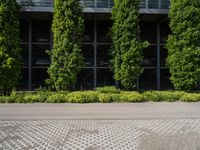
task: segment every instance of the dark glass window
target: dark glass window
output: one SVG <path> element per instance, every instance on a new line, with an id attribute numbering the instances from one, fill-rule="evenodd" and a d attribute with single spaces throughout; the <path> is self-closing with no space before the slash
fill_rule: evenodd
<path id="1" fill-rule="evenodd" d="M 157 28 L 156 30 L 157 26 L 156 23 L 148 22 L 142 22 L 140 26 L 141 31 L 140 36 L 141 39 L 145 41 L 149 41 L 151 43 L 155 43 L 153 44 L 157 43 Z"/>
<path id="2" fill-rule="evenodd" d="M 22 52 L 21 50 L 22 56 L 22 66 L 26 66 L 27 68 L 29 61 L 29 48 L 28 50 L 29 46 L 28 44 L 21 44 Z"/>
<path id="3" fill-rule="evenodd" d="M 82 49 L 84 60 L 84 67 L 93 67 L 94 65 L 94 49 L 93 45 L 84 44 Z"/>
<path id="4" fill-rule="evenodd" d="M 28 21 L 22 20 L 20 20 L 20 42 L 24 42 L 24 43 L 29 41 L 29 25 Z"/>
<path id="5" fill-rule="evenodd" d="M 93 20 L 89 21 L 91 20 L 85 20 L 85 26 L 83 38 L 83 42 L 93 42 L 94 40 L 94 21 Z"/>
<path id="6" fill-rule="evenodd" d="M 166 59 L 168 55 L 168 50 L 163 47 L 165 46 L 161 46 L 160 51 L 160 61 L 161 65 L 160 63 L 161 67 L 167 67 L 166 60 Z"/>
<path id="7" fill-rule="evenodd" d="M 50 21 L 49 21 L 36 20 L 32 22 L 32 41 L 36 43 L 49 43 L 50 41 L 50 33 L 51 25 Z"/>
<path id="8" fill-rule="evenodd" d="M 32 87 L 33 89 L 41 87 L 46 87 L 47 85 L 45 84 L 45 80 L 49 78 L 47 71 L 47 69 L 43 68 L 33 68 L 32 71 Z"/>
<path id="9" fill-rule="evenodd" d="M 111 86 L 115 85 L 115 80 L 113 78 L 113 73 L 109 70 L 111 69 L 97 69 L 97 87 L 104 86 Z"/>
<path id="10" fill-rule="evenodd" d="M 152 8 L 156 9 L 154 8 L 159 8 L 159 0 L 148 0 L 148 8 L 154 9 Z"/>
<path id="11" fill-rule="evenodd" d="M 143 66 L 146 67 L 156 67 L 157 63 L 157 47 L 155 46 L 151 46 L 143 50 L 144 59 L 142 63 Z"/>
<path id="12" fill-rule="evenodd" d="M 108 67 L 109 65 L 109 55 L 110 45 L 98 45 L 97 50 L 97 66 L 102 67 Z"/>
<path id="13" fill-rule="evenodd" d="M 94 73 L 93 69 L 82 69 L 82 70 L 78 75 L 76 85 L 76 90 L 89 90 L 94 88 Z"/>
<path id="14" fill-rule="evenodd" d="M 163 22 L 162 24 L 161 22 L 160 29 L 160 37 L 161 39 L 160 40 L 161 44 L 165 44 L 168 38 L 168 36 L 171 32 L 170 33 L 169 22 Z"/>
<path id="15" fill-rule="evenodd" d="M 21 80 L 20 78 L 19 82 L 17 86 L 17 90 L 27 90 L 28 88 L 28 68 L 22 68 L 21 71 Z"/>
<path id="16" fill-rule="evenodd" d="M 140 76 L 139 85 L 140 89 L 144 89 L 147 90 L 152 89 L 156 89 L 157 87 L 157 80 L 156 80 L 157 78 L 156 69 L 144 69 L 144 71 L 141 77 Z"/>
<path id="17" fill-rule="evenodd" d="M 46 52 L 46 51 L 50 49 L 50 46 L 45 44 L 33 44 L 32 47 L 32 65 L 35 66 L 49 66 L 50 64 L 50 58 Z"/>
<path id="18" fill-rule="evenodd" d="M 170 74 L 169 69 L 161 69 L 161 89 L 164 90 L 169 89 L 173 89 L 173 86 L 169 78 L 170 78 Z"/>
<path id="19" fill-rule="evenodd" d="M 109 35 L 109 31 L 112 24 L 112 23 L 111 21 L 103 20 L 101 21 L 97 21 L 97 41 L 101 43 L 107 43 L 111 42 L 111 39 Z"/>

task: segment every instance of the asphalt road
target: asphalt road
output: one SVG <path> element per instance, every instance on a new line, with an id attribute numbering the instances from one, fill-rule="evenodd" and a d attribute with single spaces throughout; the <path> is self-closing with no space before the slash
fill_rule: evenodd
<path id="1" fill-rule="evenodd" d="M 124 104 L 0 104 L 0 120 L 29 120 L 52 119 L 71 119 L 76 120 L 76 119 L 98 120 L 102 120 L 106 119 L 111 120 L 121 120 L 126 119 L 124 120 L 141 119 L 183 119 L 200 118 L 200 103 L 184 103 L 180 102 L 172 103 L 153 103 L 150 102 L 146 103 Z"/>

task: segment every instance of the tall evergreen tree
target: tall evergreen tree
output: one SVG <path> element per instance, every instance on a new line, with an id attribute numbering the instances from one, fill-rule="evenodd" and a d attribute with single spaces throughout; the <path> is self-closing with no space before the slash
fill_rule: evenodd
<path id="1" fill-rule="evenodd" d="M 172 0 L 170 10 L 169 16 L 170 20 L 170 26 L 172 33 L 169 37 L 167 42 L 168 54 L 167 63 L 170 69 L 171 76 L 170 79 L 174 86 L 178 90 L 185 90 L 189 91 L 194 89 L 198 84 L 200 80 L 200 0 Z"/>
<path id="2" fill-rule="evenodd" d="M 111 31 L 111 35 L 113 43 L 112 48 L 112 61 L 111 59 L 112 68 L 114 72 L 114 77 L 116 81 L 120 81 L 123 86 L 127 89 L 131 89 L 135 88 L 137 76 L 138 76 L 144 71 L 141 67 L 141 62 L 143 61 L 143 57 L 142 50 L 148 46 L 148 42 L 142 42 L 137 38 L 139 34 L 139 13 L 138 0 L 114 0 L 114 7 L 112 11 L 112 15 L 113 25 Z"/>
<path id="3" fill-rule="evenodd" d="M 83 21 L 82 10 L 79 4 L 79 0 L 55 0 L 54 11 L 53 23 L 52 28 L 54 40 L 54 44 L 53 49 L 51 53 L 51 60 L 52 62 L 50 67 L 48 70 L 50 77 L 47 81 L 51 86 L 57 90 L 68 90 L 75 83 L 76 79 L 76 77 L 78 73 L 82 67 L 82 59 L 83 61 L 82 55 L 81 48 L 83 28 Z"/>
<path id="4" fill-rule="evenodd" d="M 19 22 L 17 14 L 19 7 L 15 0 L 1 0 L 0 3 L 0 93 L 6 93 L 10 91 L 17 83 L 20 77 L 21 67 L 21 57 L 20 59 L 21 53 L 19 35 Z"/>

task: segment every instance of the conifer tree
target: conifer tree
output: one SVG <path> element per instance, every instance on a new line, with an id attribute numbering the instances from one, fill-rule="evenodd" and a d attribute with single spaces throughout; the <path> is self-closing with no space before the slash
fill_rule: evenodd
<path id="1" fill-rule="evenodd" d="M 83 61 L 81 48 L 83 28 L 83 23 L 82 10 L 79 4 L 79 0 L 55 0 L 54 9 L 54 13 L 52 29 L 54 39 L 53 43 L 54 43 L 53 49 L 51 53 L 51 60 L 52 62 L 48 70 L 49 75 L 50 77 L 47 81 L 47 83 L 51 85 L 51 87 L 57 90 L 69 90 L 76 80 L 76 77 L 82 67 L 82 59 Z"/>
<path id="2" fill-rule="evenodd" d="M 200 80 L 200 0 L 172 0 L 170 10 L 169 16 L 170 20 L 170 27 L 172 32 L 168 39 L 167 46 L 168 50 L 168 54 L 167 63 L 170 69 L 171 76 L 170 79 L 174 86 L 178 90 L 184 90 L 189 91 L 194 90 Z"/>
<path id="3" fill-rule="evenodd" d="M 20 77 L 21 67 L 21 52 L 19 34 L 19 22 L 17 14 L 19 7 L 15 0 L 1 0 L 0 3 L 0 93 L 7 94 L 17 83 Z"/>
<path id="4" fill-rule="evenodd" d="M 112 15 L 113 25 L 111 31 L 111 35 L 113 43 L 111 51 L 112 51 L 112 58 L 111 63 L 114 74 L 114 77 L 116 81 L 120 81 L 124 88 L 129 89 L 134 89 L 136 85 L 136 81 L 137 77 L 138 76 L 144 71 L 141 67 L 141 62 L 143 61 L 143 57 L 142 50 L 148 46 L 148 42 L 142 42 L 138 39 L 139 31 L 139 13 L 138 0 L 114 0 L 114 6 L 112 11 Z"/>

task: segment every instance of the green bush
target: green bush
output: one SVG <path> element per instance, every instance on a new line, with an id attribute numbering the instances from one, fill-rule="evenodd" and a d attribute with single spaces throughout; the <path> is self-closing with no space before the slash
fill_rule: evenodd
<path id="1" fill-rule="evenodd" d="M 106 86 L 104 87 L 98 87 L 97 86 L 96 91 L 103 93 L 120 93 L 120 90 L 118 89 L 114 86 Z"/>
<path id="2" fill-rule="evenodd" d="M 112 96 L 109 94 L 100 93 L 98 96 L 100 104 L 101 103 L 108 103 L 112 102 Z"/>
<path id="3" fill-rule="evenodd" d="M 148 91 L 143 93 L 144 98 L 148 101 L 156 101 L 156 102 L 160 101 L 160 96 L 157 92 L 153 91 Z"/>
<path id="4" fill-rule="evenodd" d="M 0 103 L 8 103 L 10 101 L 10 97 L 8 96 L 0 96 Z"/>
<path id="5" fill-rule="evenodd" d="M 172 0 L 171 3 L 169 15 L 171 33 L 167 41 L 167 47 L 168 51 L 167 64 L 170 70 L 171 75 L 170 79 L 176 90 L 193 91 L 197 87 L 200 80 L 200 47 L 199 43 L 200 39 L 200 31 L 199 33 L 200 25 L 200 0 Z"/>
<path id="6" fill-rule="evenodd" d="M 181 96 L 186 92 L 182 92 L 176 91 L 177 92 L 169 91 L 146 91 L 148 92 L 144 92 L 143 95 L 147 101 L 155 101 L 153 102 L 167 101 L 172 102 L 180 100 Z"/>
<path id="7" fill-rule="evenodd" d="M 29 94 L 31 93 L 22 93 L 20 94 L 15 91 L 12 91 L 11 96 L 10 94 L 10 98 L 8 102 L 9 103 L 26 103 L 25 99 L 24 101 L 24 96 Z"/>
<path id="8" fill-rule="evenodd" d="M 83 66 L 83 59 L 81 47 L 82 43 L 83 31 L 84 25 L 83 14 L 82 9 L 80 5 L 79 0 L 55 0 L 54 3 L 54 11 L 52 28 L 53 36 L 53 49 L 49 52 L 51 59 L 51 64 L 49 68 L 48 69 L 49 78 L 47 82 L 52 88 L 58 90 L 56 91 L 63 90 L 69 90 L 76 81 L 77 79 L 77 75 L 81 70 Z"/>
<path id="9" fill-rule="evenodd" d="M 98 94 L 100 93 L 93 91 L 84 91 L 80 92 L 80 91 L 78 92 L 73 92 L 68 94 L 66 98 L 66 101 L 70 103 L 93 103 L 98 102 Z"/>
<path id="10" fill-rule="evenodd" d="M 148 42 L 143 42 L 139 40 L 138 35 L 140 33 L 139 24 L 140 20 L 139 13 L 138 0 L 114 0 L 114 5 L 112 11 L 111 16 L 113 23 L 111 30 L 112 45 L 111 52 L 111 67 L 113 71 L 115 80 L 120 82 L 123 87 L 127 89 L 134 89 L 136 86 L 136 81 L 138 76 L 142 74 L 143 70 L 144 69 L 140 66 L 143 60 L 143 49 L 148 47 Z"/>
<path id="11" fill-rule="evenodd" d="M 144 96 L 141 94 L 137 92 L 121 92 L 120 95 L 120 101 L 123 102 L 144 102 L 145 100 Z"/>
<path id="12" fill-rule="evenodd" d="M 19 80 L 21 75 L 21 54 L 19 30 L 19 20 L 18 13 L 17 13 L 20 7 L 16 1 L 17 0 L 1 0 L 0 3 L 0 95 L 1 93 L 5 94 L 9 94 L 14 87 L 15 87 Z"/>
<path id="13" fill-rule="evenodd" d="M 65 102 L 66 94 L 56 93 L 54 94 L 49 96 L 46 101 L 48 103 L 64 103 Z"/>
<path id="14" fill-rule="evenodd" d="M 182 96 L 180 99 L 181 101 L 186 102 L 195 102 L 200 101 L 200 94 L 192 93 L 186 93 L 183 95 Z"/>
<path id="15" fill-rule="evenodd" d="M 120 102 L 121 100 L 120 94 L 109 94 L 111 97 L 112 98 L 112 102 Z"/>
<path id="16" fill-rule="evenodd" d="M 24 103 L 33 103 L 40 102 L 44 102 L 44 99 L 41 95 L 37 94 L 29 94 L 27 95 L 26 95 L 23 97 L 24 101 L 21 100 L 20 102 L 22 103 L 26 102 Z"/>

